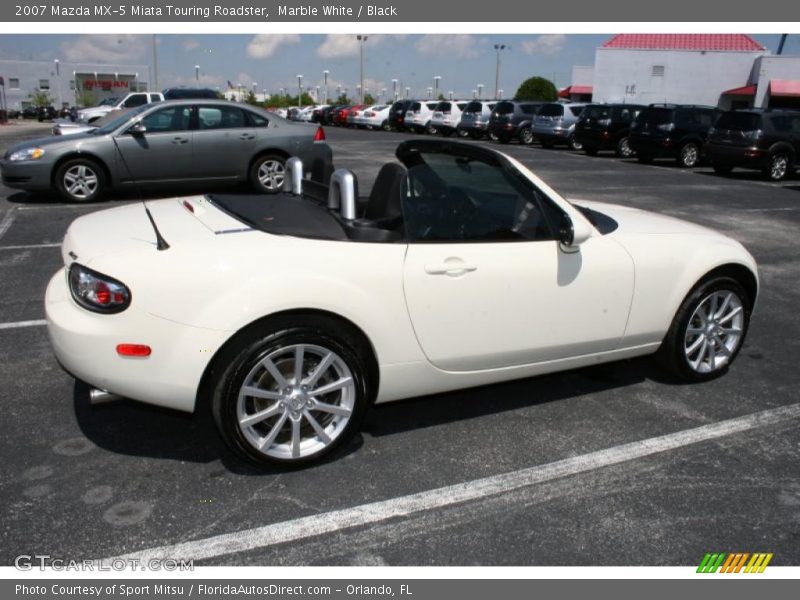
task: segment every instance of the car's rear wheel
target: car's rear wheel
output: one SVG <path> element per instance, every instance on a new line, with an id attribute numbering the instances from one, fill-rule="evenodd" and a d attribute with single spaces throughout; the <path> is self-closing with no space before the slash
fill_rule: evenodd
<path id="1" fill-rule="evenodd" d="M 425 125 L 424 131 L 429 135 L 434 135 L 437 133 L 437 129 L 429 122 Z"/>
<path id="2" fill-rule="evenodd" d="M 531 145 L 534 141 L 534 135 L 532 129 L 528 127 L 521 129 L 519 135 L 519 139 L 521 143 L 527 145 Z M 543 144 L 544 147 L 544 141 Z"/>
<path id="3" fill-rule="evenodd" d="M 568 144 L 571 150 L 579 151 L 583 149 L 583 145 L 577 140 L 574 134 L 571 134 L 568 140 Z"/>
<path id="4" fill-rule="evenodd" d="M 282 156 L 274 154 L 269 154 L 258 157 L 253 163 L 250 174 L 251 183 L 256 190 L 262 193 L 274 194 L 280 192 L 283 188 L 285 177 L 285 167 L 286 159 Z"/>
<path id="5" fill-rule="evenodd" d="M 458 128 L 457 131 L 458 136 L 462 138 L 468 138 L 470 135 L 468 131 L 462 128 Z"/>
<path id="6" fill-rule="evenodd" d="M 215 421 L 224 440 L 240 456 L 261 465 L 302 465 L 316 461 L 345 443 L 358 429 L 368 402 L 367 371 L 354 343 L 334 327 L 312 321 L 287 328 L 278 328 L 249 336 L 215 381 L 212 409 Z"/>
<path id="7" fill-rule="evenodd" d="M 84 158 L 78 158 L 63 163 L 58 169 L 55 176 L 56 187 L 61 196 L 72 202 L 93 202 L 100 198 L 105 188 L 105 176 L 103 170 L 95 161 Z"/>
<path id="8" fill-rule="evenodd" d="M 688 142 L 681 147 L 678 157 L 678 165 L 684 168 L 691 168 L 697 165 L 700 160 L 700 148 L 695 142 Z"/>
<path id="9" fill-rule="evenodd" d="M 771 157 L 767 166 L 764 172 L 767 178 L 772 181 L 781 181 L 787 177 L 791 169 L 791 160 L 788 154 L 784 152 L 778 152 Z"/>
<path id="10" fill-rule="evenodd" d="M 386 120 L 382 123 L 381 127 L 383 130 L 384 131 L 388 132 L 392 129 L 390 124 L 389 124 L 388 120 Z"/>
<path id="11" fill-rule="evenodd" d="M 742 346 L 748 328 L 751 308 L 751 300 L 739 282 L 729 277 L 713 277 L 696 286 L 684 300 L 677 312 L 659 351 L 660 362 L 674 375 L 683 380 L 692 381 L 702 381 L 714 378 L 724 373 L 733 362 Z"/>
<path id="12" fill-rule="evenodd" d="M 616 152 L 617 156 L 624 158 L 628 158 L 632 157 L 635 153 L 629 142 L 629 139 L 626 135 L 617 141 Z"/>

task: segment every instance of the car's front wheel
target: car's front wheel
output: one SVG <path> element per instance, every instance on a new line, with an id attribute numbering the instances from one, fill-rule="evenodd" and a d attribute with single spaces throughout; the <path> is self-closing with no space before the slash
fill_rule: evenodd
<path id="1" fill-rule="evenodd" d="M 617 156 L 624 158 L 628 158 L 632 157 L 635 153 L 629 142 L 629 139 L 626 135 L 617 141 L 616 152 Z"/>
<path id="2" fill-rule="evenodd" d="M 767 178 L 772 181 L 781 181 L 787 177 L 791 169 L 791 161 L 789 155 L 783 152 L 778 152 L 771 157 L 767 166 L 764 172 Z"/>
<path id="3" fill-rule="evenodd" d="M 389 120 L 385 120 L 382 124 L 381 126 L 382 130 L 388 132 L 392 130 L 391 126 L 388 121 Z"/>
<path id="4" fill-rule="evenodd" d="M 531 145 L 534 141 L 534 135 L 532 129 L 528 127 L 521 129 L 519 135 L 519 139 L 522 144 L 527 145 Z"/>
<path id="5" fill-rule="evenodd" d="M 314 462 L 344 444 L 358 429 L 368 402 L 367 370 L 353 343 L 334 328 L 312 322 L 291 327 L 278 328 L 249 336 L 215 382 L 212 408 L 215 421 L 224 440 L 239 455 L 261 465 L 300 465 Z"/>
<path id="6" fill-rule="evenodd" d="M 696 143 L 691 142 L 687 143 L 680 149 L 678 157 L 678 165 L 684 168 L 691 168 L 697 165 L 700 161 L 700 149 Z"/>
<path id="7" fill-rule="evenodd" d="M 571 150 L 578 151 L 582 150 L 583 146 L 576 138 L 574 134 L 571 134 L 568 140 L 568 144 Z"/>
<path id="8" fill-rule="evenodd" d="M 748 328 L 752 302 L 739 282 L 729 277 L 713 277 L 695 287 L 685 299 L 678 310 L 659 351 L 660 362 L 674 375 L 683 380 L 694 381 L 708 380 L 723 374 L 734 360 L 742 346 Z"/>
<path id="9" fill-rule="evenodd" d="M 58 191 L 62 197 L 71 202 L 92 202 L 99 199 L 105 188 L 105 176 L 101 167 L 94 161 L 84 158 L 78 158 L 63 163 L 58 169 L 55 175 L 55 183 Z"/>
<path id="10" fill-rule="evenodd" d="M 272 194 L 280 192 L 283 188 L 285 177 L 285 167 L 286 159 L 279 155 L 270 154 L 259 156 L 253 163 L 250 173 L 250 179 L 253 186 L 258 192 Z"/>

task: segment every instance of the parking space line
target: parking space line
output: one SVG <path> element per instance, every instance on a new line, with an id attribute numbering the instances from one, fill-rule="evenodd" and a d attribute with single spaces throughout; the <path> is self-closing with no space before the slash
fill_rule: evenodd
<path id="1" fill-rule="evenodd" d="M 11 208 L 6 214 L 4 218 L 0 222 L 0 239 L 2 238 L 11 226 L 15 218 L 15 208 Z"/>
<path id="2" fill-rule="evenodd" d="M 0 323 L 0 330 L 22 328 L 27 327 L 42 326 L 47 324 L 47 321 L 42 319 L 43 320 L 34 320 Z"/>
<path id="3" fill-rule="evenodd" d="M 30 249 L 49 248 L 53 248 L 60 247 L 62 243 L 45 243 L 43 244 L 19 245 L 4 246 L 0 246 L 0 250 L 25 250 Z"/>
<path id="4" fill-rule="evenodd" d="M 556 479 L 575 475 L 739 433 L 800 418 L 800 404 L 792 404 L 665 435 L 626 444 L 538 466 L 452 485 L 415 494 L 304 517 L 246 530 L 170 545 L 156 547 L 119 557 L 102 559 L 103 563 L 109 563 L 117 558 L 134 558 L 145 561 L 155 558 L 190 559 L 203 560 L 245 551 L 264 548 L 385 521 L 394 518 L 412 517 L 420 513 L 495 496 Z"/>

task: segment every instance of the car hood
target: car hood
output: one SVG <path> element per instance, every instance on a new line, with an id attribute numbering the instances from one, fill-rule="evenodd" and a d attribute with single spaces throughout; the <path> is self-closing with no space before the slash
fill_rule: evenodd
<path id="1" fill-rule="evenodd" d="M 711 234 L 722 237 L 726 237 L 709 228 L 677 218 L 661 214 L 621 205 L 578 199 L 569 199 L 571 203 L 580 207 L 584 207 L 608 216 L 618 223 L 618 231 L 622 234 L 632 233 L 639 234 L 702 234 L 707 235 Z"/>

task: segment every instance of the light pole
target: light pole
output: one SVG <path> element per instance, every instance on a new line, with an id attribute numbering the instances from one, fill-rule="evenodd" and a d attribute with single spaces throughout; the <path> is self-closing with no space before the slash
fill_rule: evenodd
<path id="1" fill-rule="evenodd" d="M 341 93 L 342 87 L 340 83 L 338 86 L 337 84 L 337 101 L 338 103 L 338 99 L 341 98 Z"/>
<path id="2" fill-rule="evenodd" d="M 475 89 L 472 90 L 472 95 L 473 99 L 477 99 L 477 90 Z"/>
<path id="3" fill-rule="evenodd" d="M 302 73 L 297 75 L 298 83 L 298 106 L 302 106 L 302 81 L 303 77 Z"/>
<path id="4" fill-rule="evenodd" d="M 410 87 L 405 87 L 405 98 L 408 99 L 410 91 Z"/>
<path id="5" fill-rule="evenodd" d="M 385 103 L 386 88 L 381 88 L 380 101 L 381 105 L 384 101 Z"/>
<path id="6" fill-rule="evenodd" d="M 199 82 L 199 75 L 200 67 L 199 65 L 195 65 L 194 67 L 195 71 L 195 76 L 196 82 Z"/>
<path id="7" fill-rule="evenodd" d="M 328 77 L 329 73 L 328 69 L 323 71 L 324 81 L 324 104 L 328 104 Z"/>
<path id="8" fill-rule="evenodd" d="M 432 87 L 427 87 L 426 90 L 427 94 L 427 98 L 430 99 L 431 99 L 432 89 Z"/>
<path id="9" fill-rule="evenodd" d="M 359 98 L 359 105 L 363 105 L 363 89 L 361 85 L 362 84 L 357 84 L 356 87 L 356 91 Z"/>
<path id="10" fill-rule="evenodd" d="M 359 41 L 360 55 L 360 104 L 364 104 L 364 45 L 369 37 L 365 35 L 356 35 L 358 43 Z"/>
<path id="11" fill-rule="evenodd" d="M 451 90 L 449 91 L 448 92 L 448 99 L 452 101 L 454 96 L 454 92 Z"/>
<path id="12" fill-rule="evenodd" d="M 397 102 L 397 87 L 398 81 L 396 78 L 391 80 L 393 85 L 393 100 Z"/>
<path id="13" fill-rule="evenodd" d="M 54 59 L 55 68 L 56 74 L 56 85 L 57 87 L 59 108 L 63 107 L 63 104 L 61 92 L 60 69 L 60 63 L 59 59 Z"/>
<path id="14" fill-rule="evenodd" d="M 478 84 L 477 87 L 478 95 L 478 99 L 482 99 L 482 93 L 484 88 L 484 84 Z"/>
<path id="15" fill-rule="evenodd" d="M 315 102 L 319 103 L 319 98 L 320 86 L 315 86 L 316 96 Z"/>
<path id="16" fill-rule="evenodd" d="M 494 44 L 494 48 L 496 51 L 496 66 L 495 89 L 495 99 L 500 99 L 499 95 L 500 60 L 500 52 L 508 47 L 504 44 Z"/>
<path id="17" fill-rule="evenodd" d="M 433 97 L 438 100 L 438 91 L 439 83 L 442 77 L 438 75 L 433 77 L 434 85 L 434 90 Z"/>
<path id="18" fill-rule="evenodd" d="M 499 89 L 498 92 L 498 98 L 496 99 L 500 100 L 503 99 L 504 90 L 503 89 Z"/>

